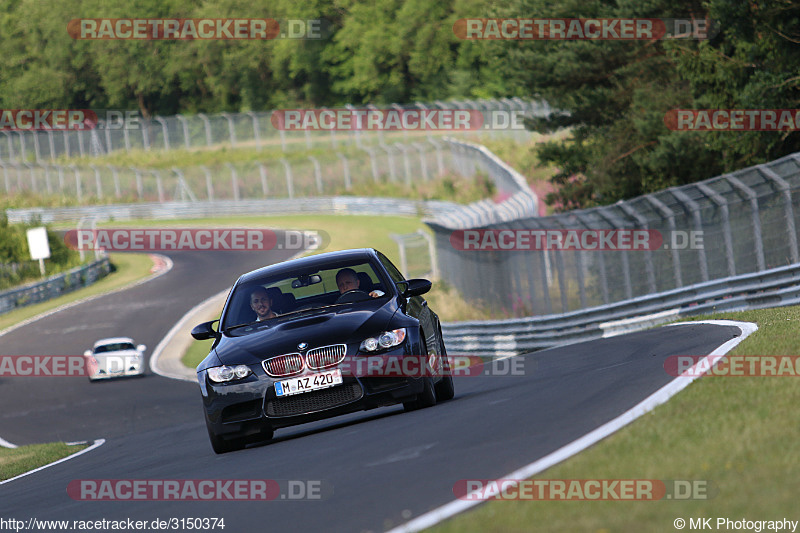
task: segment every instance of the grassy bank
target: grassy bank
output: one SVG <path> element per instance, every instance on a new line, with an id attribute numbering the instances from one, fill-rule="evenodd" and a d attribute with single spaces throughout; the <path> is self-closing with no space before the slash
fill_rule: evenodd
<path id="1" fill-rule="evenodd" d="M 533 479 L 624 479 L 707 480 L 712 488 L 710 499 L 682 501 L 497 501 L 484 504 L 432 529 L 437 532 L 608 531 L 675 531 L 673 522 L 677 517 L 685 519 L 687 531 L 690 518 L 727 517 L 733 519 L 766 520 L 797 519 L 796 493 L 800 487 L 800 444 L 796 438 L 800 415 L 796 408 L 800 395 L 795 377 L 732 377 L 712 376 L 699 379 L 668 402 L 584 452 L 545 471 Z M 726 318 L 757 323 L 760 329 L 742 342 L 730 355 L 783 355 L 800 353 L 800 338 L 796 334 L 796 326 L 800 318 L 800 306 L 717 315 L 712 318 Z"/>

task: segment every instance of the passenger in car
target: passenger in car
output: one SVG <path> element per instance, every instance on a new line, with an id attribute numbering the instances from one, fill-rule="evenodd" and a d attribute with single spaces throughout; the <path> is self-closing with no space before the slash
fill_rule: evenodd
<path id="1" fill-rule="evenodd" d="M 337 273 L 336 278 L 337 286 L 341 295 L 352 290 L 360 290 L 361 282 L 356 271 L 351 268 L 343 268 Z M 384 296 L 384 292 L 378 289 L 369 291 L 369 295 L 374 298 Z"/>
<path id="2" fill-rule="evenodd" d="M 265 288 L 261 287 L 257 287 L 251 294 L 250 299 L 250 306 L 257 316 L 257 321 L 260 321 L 277 317 L 277 315 L 272 308 L 273 303 L 272 299 Z"/>

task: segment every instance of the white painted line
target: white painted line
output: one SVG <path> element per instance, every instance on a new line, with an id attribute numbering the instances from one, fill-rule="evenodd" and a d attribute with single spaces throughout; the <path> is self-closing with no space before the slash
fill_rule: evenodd
<path id="1" fill-rule="evenodd" d="M 697 376 L 685 377 L 681 376 L 674 379 L 666 385 L 623 414 L 574 441 L 538 460 L 500 478 L 501 479 L 526 479 L 584 450 L 622 428 L 666 401 L 689 385 Z M 493 496 L 500 491 L 500 485 L 498 481 L 494 486 L 499 490 L 489 489 L 485 491 L 478 490 L 465 496 L 465 500 L 455 500 L 416 518 L 389 531 L 388 533 L 403 533 L 416 532 L 433 526 L 442 521 L 479 504 L 485 502 L 477 496 Z M 752 333 L 758 329 L 754 323 L 723 320 L 709 320 L 674 324 L 671 325 L 708 324 L 739 327 L 743 334 L 724 343 L 704 358 L 724 355 Z M 476 495 L 476 500 L 468 500 L 472 495 Z"/>
<path id="2" fill-rule="evenodd" d="M 195 306 L 191 309 L 176 323 L 159 343 L 154 350 L 150 357 L 149 364 L 151 371 L 161 376 L 184 381 L 196 382 L 196 379 L 186 376 L 165 371 L 159 368 L 158 362 L 165 348 L 178 333 L 190 320 L 194 320 L 195 314 L 202 308 L 214 300 L 228 293 L 231 289 L 228 288 L 208 298 Z"/>
<path id="3" fill-rule="evenodd" d="M 13 449 L 13 448 L 17 448 L 18 446 L 5 440 L 0 437 L 0 446 Z"/>
<path id="4" fill-rule="evenodd" d="M 4 481 L 0 481 L 0 485 L 2 485 L 32 474 L 66 461 L 79 456 L 90 451 L 91 451 L 105 443 L 105 439 L 96 439 L 92 445 L 84 449 L 61 459 L 48 464 L 29 471 Z"/>

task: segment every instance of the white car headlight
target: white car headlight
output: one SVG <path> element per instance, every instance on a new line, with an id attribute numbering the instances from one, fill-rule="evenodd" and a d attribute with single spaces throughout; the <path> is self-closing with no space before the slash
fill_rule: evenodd
<path id="1" fill-rule="evenodd" d="M 242 379 L 253 373 L 246 365 L 229 366 L 225 365 L 226 366 L 208 368 L 207 371 L 209 377 L 213 382 L 222 383 Z"/>
<path id="2" fill-rule="evenodd" d="M 383 332 L 376 336 L 365 339 L 361 344 L 359 350 L 367 352 L 374 352 L 396 346 L 404 342 L 406 336 L 406 332 L 405 328 L 397 329 Z"/>

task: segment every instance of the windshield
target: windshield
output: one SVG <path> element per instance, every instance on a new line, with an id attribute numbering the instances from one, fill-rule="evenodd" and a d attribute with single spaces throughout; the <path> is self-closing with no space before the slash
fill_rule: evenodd
<path id="1" fill-rule="evenodd" d="M 97 354 L 107 352 L 119 351 L 128 350 L 135 350 L 133 343 L 123 342 L 116 343 L 106 344 L 98 346 L 94 349 L 94 353 Z"/>
<path id="2" fill-rule="evenodd" d="M 369 262 L 338 264 L 334 267 L 275 275 L 237 286 L 231 296 L 223 318 L 222 330 L 226 330 L 236 326 L 275 319 L 287 315 L 291 315 L 355 302 L 387 297 L 388 293 L 383 281 Z"/>

